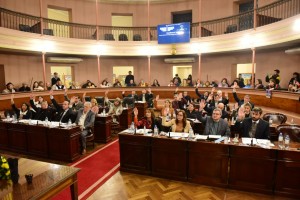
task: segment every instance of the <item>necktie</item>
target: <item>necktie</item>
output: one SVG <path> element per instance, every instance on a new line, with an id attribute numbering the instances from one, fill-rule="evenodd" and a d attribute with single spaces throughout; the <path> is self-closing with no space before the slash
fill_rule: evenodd
<path id="1" fill-rule="evenodd" d="M 62 111 L 59 121 L 61 122 L 63 118 L 67 111 L 66 109 L 63 113 Z"/>
<path id="2" fill-rule="evenodd" d="M 257 128 L 257 124 L 254 120 L 252 123 L 251 130 L 251 136 L 249 132 L 249 135 L 250 137 L 255 138 L 256 128 Z"/>
<path id="3" fill-rule="evenodd" d="M 146 101 L 145 96 L 145 94 L 143 94 L 142 101 L 145 102 Z"/>

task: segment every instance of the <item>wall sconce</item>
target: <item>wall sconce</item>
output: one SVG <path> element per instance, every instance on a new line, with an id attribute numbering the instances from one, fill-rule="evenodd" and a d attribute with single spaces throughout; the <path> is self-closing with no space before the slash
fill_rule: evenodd
<path id="1" fill-rule="evenodd" d="M 177 52 L 176 47 L 177 46 L 173 45 L 172 44 L 171 55 L 176 55 Z"/>

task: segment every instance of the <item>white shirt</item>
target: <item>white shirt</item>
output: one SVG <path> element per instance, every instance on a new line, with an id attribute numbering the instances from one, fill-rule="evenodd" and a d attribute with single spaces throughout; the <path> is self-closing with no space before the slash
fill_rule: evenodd
<path id="1" fill-rule="evenodd" d="M 78 122 L 78 125 L 84 127 L 84 122 L 86 118 L 87 113 L 84 113 L 84 111 Z"/>

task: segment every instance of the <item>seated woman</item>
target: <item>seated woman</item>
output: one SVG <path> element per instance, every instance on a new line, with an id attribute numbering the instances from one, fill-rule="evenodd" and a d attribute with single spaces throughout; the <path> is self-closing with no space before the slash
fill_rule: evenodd
<path id="1" fill-rule="evenodd" d="M 115 79 L 115 81 L 113 85 L 113 87 L 122 87 L 122 85 L 118 79 Z"/>
<path id="2" fill-rule="evenodd" d="M 35 91 L 42 91 L 45 89 L 38 84 L 40 83 L 36 81 L 33 83 L 32 90 Z"/>
<path id="3" fill-rule="evenodd" d="M 231 88 L 240 88 L 239 83 L 239 81 L 238 80 L 234 80 L 232 84 L 231 83 Z"/>
<path id="4" fill-rule="evenodd" d="M 164 126 L 171 127 L 171 131 L 174 132 L 183 132 L 188 133 L 191 127 L 190 122 L 187 120 L 185 111 L 183 110 L 179 110 L 177 113 L 176 118 L 169 121 L 166 120 L 167 112 L 166 110 L 164 113 L 164 115 L 162 121 L 162 125 Z"/>
<path id="5" fill-rule="evenodd" d="M 200 80 L 201 79 L 197 79 L 197 81 L 195 83 L 194 87 L 199 88 L 197 87 L 202 87 L 203 85 Z"/>
<path id="6" fill-rule="evenodd" d="M 96 88 L 95 84 L 91 82 L 88 82 L 86 88 Z"/>
<path id="7" fill-rule="evenodd" d="M 72 81 L 71 85 L 70 85 L 69 89 L 80 89 L 81 87 L 78 82 Z"/>
<path id="8" fill-rule="evenodd" d="M 148 84 L 146 82 L 145 83 L 143 79 L 141 79 L 138 85 L 140 87 L 148 87 Z"/>
<path id="9" fill-rule="evenodd" d="M 153 109 L 146 108 L 145 115 L 142 119 L 138 120 L 138 109 L 136 108 L 134 108 L 134 123 L 137 128 L 140 129 L 145 127 L 146 129 L 150 129 L 154 130 L 155 124 L 160 131 L 160 125 L 159 121 L 155 119 L 155 115 Z"/>
<path id="10" fill-rule="evenodd" d="M 173 108 L 172 109 L 172 104 L 170 100 L 168 99 L 167 98 L 164 102 L 164 104 L 161 110 L 161 114 L 163 117 L 165 112 L 167 113 L 166 118 L 167 116 L 167 120 L 169 120 L 173 118 L 175 112 Z M 157 109 L 157 103 L 159 99 L 159 95 L 156 96 L 155 106 Z"/>
<path id="11" fill-rule="evenodd" d="M 228 81 L 227 78 L 223 78 L 219 84 L 218 83 L 218 87 L 227 87 L 225 88 L 229 87 Z"/>
<path id="12" fill-rule="evenodd" d="M 99 108 L 97 100 L 94 98 L 93 98 L 90 100 L 91 104 L 91 110 L 96 116 L 99 112 Z M 84 93 L 82 99 L 83 99 L 83 103 L 85 103 L 85 99 L 86 93 Z"/>
<path id="13" fill-rule="evenodd" d="M 241 106 L 241 108 L 242 106 L 245 114 L 245 118 L 251 118 L 252 117 L 251 113 L 252 107 L 250 103 L 246 103 Z"/>
<path id="14" fill-rule="evenodd" d="M 102 82 L 100 86 L 100 87 L 104 88 L 111 87 L 111 85 L 108 81 L 106 77 Z"/>
<path id="15" fill-rule="evenodd" d="M 160 87 L 160 85 L 157 79 L 154 79 L 153 82 L 154 83 L 150 86 L 155 87 Z"/>
<path id="16" fill-rule="evenodd" d="M 40 108 L 42 103 L 44 100 L 42 96 L 39 96 L 38 99 L 38 101 L 35 101 L 35 99 L 33 99 L 34 103 L 37 108 Z"/>
<path id="17" fill-rule="evenodd" d="M 270 78 L 269 83 L 265 88 L 267 90 L 279 90 L 280 88 L 279 84 L 276 83 L 276 80 L 272 79 L 271 80 Z"/>
<path id="18" fill-rule="evenodd" d="M 255 89 L 264 89 L 264 87 L 262 83 L 262 80 L 260 79 L 256 79 Z"/>
<path id="19" fill-rule="evenodd" d="M 32 117 L 32 111 L 30 109 L 29 105 L 27 103 L 23 103 L 21 107 L 21 109 L 19 109 L 15 106 L 14 101 L 14 95 L 12 95 L 11 98 L 11 104 L 12 108 L 15 112 L 17 116 L 17 119 L 31 119 Z"/>
<path id="20" fill-rule="evenodd" d="M 114 115 L 118 116 L 122 114 L 123 110 L 123 109 L 122 105 L 121 100 L 120 98 L 116 98 L 113 103 L 110 102 L 107 96 L 108 92 L 107 90 L 105 93 L 105 103 L 109 105 L 109 110 L 108 114 L 110 115 Z"/>

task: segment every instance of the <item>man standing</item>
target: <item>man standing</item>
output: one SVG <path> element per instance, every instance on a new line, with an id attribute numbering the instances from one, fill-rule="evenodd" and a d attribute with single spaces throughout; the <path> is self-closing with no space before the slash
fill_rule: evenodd
<path id="1" fill-rule="evenodd" d="M 253 108 L 252 111 L 252 118 L 245 118 L 245 114 L 243 106 L 242 108 L 241 106 L 238 112 L 238 117 L 236 123 L 237 128 L 240 130 L 240 133 L 242 137 L 247 137 L 261 139 L 269 139 L 270 132 L 269 129 L 269 123 L 261 119 L 262 109 L 258 107 Z"/>
<path id="2" fill-rule="evenodd" d="M 58 74 L 57 72 L 54 72 L 54 76 L 51 80 L 51 84 L 52 86 L 56 84 L 58 80 L 59 81 L 60 81 L 60 77 L 59 79 Z"/>
<path id="3" fill-rule="evenodd" d="M 94 125 L 95 117 L 95 113 L 91 111 L 91 103 L 89 102 L 85 102 L 84 104 L 84 108 L 79 109 L 77 113 L 77 117 L 75 121 L 76 124 L 79 125 L 82 132 L 81 133 L 81 138 L 82 154 L 83 156 L 86 152 L 86 136 L 91 133 L 92 128 Z"/>
<path id="4" fill-rule="evenodd" d="M 130 79 L 131 81 L 132 79 L 134 84 L 134 75 L 132 75 L 132 71 L 129 71 L 128 74 L 125 79 L 125 84 L 127 87 L 130 83 Z"/>

